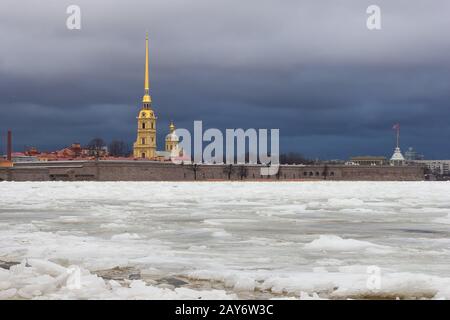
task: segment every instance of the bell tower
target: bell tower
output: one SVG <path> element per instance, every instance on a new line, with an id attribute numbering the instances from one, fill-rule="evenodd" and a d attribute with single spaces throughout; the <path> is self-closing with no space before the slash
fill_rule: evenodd
<path id="1" fill-rule="evenodd" d="M 156 153 L 156 121 L 157 117 L 155 115 L 151 105 L 152 101 L 149 91 L 149 60 L 148 37 L 147 35 L 146 38 L 145 70 L 144 85 L 144 95 L 142 99 L 142 106 L 137 117 L 138 122 L 137 135 L 137 139 L 133 146 L 133 152 L 134 158 L 155 159 Z"/>

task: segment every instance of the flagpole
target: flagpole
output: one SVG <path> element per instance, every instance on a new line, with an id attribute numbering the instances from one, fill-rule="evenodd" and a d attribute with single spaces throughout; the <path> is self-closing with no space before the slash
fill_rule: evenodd
<path id="1" fill-rule="evenodd" d="M 399 148 L 399 133 L 400 127 L 401 126 L 397 125 L 397 148 Z"/>

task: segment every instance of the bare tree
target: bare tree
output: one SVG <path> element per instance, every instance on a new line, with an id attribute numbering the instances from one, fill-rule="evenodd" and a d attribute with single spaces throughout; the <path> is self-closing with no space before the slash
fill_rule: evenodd
<path id="1" fill-rule="evenodd" d="M 233 168 L 233 164 L 229 164 L 225 166 L 223 171 L 226 175 L 227 173 L 228 180 L 231 180 L 231 177 L 234 171 Z"/>
<path id="2" fill-rule="evenodd" d="M 280 163 L 283 164 L 311 164 L 315 162 L 311 160 L 306 158 L 301 154 L 299 153 L 291 152 L 289 153 L 280 155 Z"/>
<path id="3" fill-rule="evenodd" d="M 90 155 L 95 156 L 97 160 L 99 158 L 102 151 L 104 151 L 104 146 L 105 148 L 106 144 L 103 139 L 99 138 L 94 138 L 88 143 L 87 148 L 89 151 Z"/>
<path id="4" fill-rule="evenodd" d="M 128 156 L 130 152 L 127 144 L 124 142 L 120 140 L 112 140 L 108 147 L 109 154 L 112 156 L 118 157 L 119 156 Z"/>

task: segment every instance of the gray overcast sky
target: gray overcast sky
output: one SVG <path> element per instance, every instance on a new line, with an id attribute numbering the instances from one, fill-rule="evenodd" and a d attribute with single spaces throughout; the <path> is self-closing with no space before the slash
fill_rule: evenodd
<path id="1" fill-rule="evenodd" d="M 38 1 L 2 0 L 0 4 L 0 135 L 3 148 L 7 128 L 14 130 L 15 146 L 19 151 L 26 145 L 46 149 L 60 148 L 75 141 L 85 143 L 97 135 L 107 140 L 116 138 L 131 143 L 135 139 L 136 117 L 143 91 L 144 39 L 147 30 L 150 37 L 150 77 L 154 109 L 158 117 L 159 145 L 160 150 L 169 119 L 173 119 L 179 127 L 191 128 L 193 120 L 203 120 L 204 127 L 231 128 L 280 128 L 282 151 L 297 151 L 313 158 L 347 158 L 352 155 L 391 155 L 394 144 L 393 123 L 401 123 L 401 149 L 412 146 L 430 158 L 450 158 L 450 37 L 450 0 L 345 0 L 277 0 L 146 0 L 109 1 L 103 0 L 48 0 Z M 382 12 L 382 31 L 369 31 L 366 27 L 366 8 L 372 4 L 380 5 Z M 66 9 L 71 3 L 81 7 L 82 30 L 66 29 Z"/>

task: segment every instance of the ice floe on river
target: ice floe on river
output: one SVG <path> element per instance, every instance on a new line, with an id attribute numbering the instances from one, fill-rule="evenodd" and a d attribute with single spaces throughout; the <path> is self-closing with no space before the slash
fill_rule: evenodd
<path id="1" fill-rule="evenodd" d="M 407 298 L 450 299 L 450 184 L 437 182 L 311 182 L 249 183 L 227 182 L 196 183 L 154 182 L 71 182 L 14 183 L 0 182 L 0 299 L 221 299 L 254 298 L 342 299 L 349 298 Z"/>

